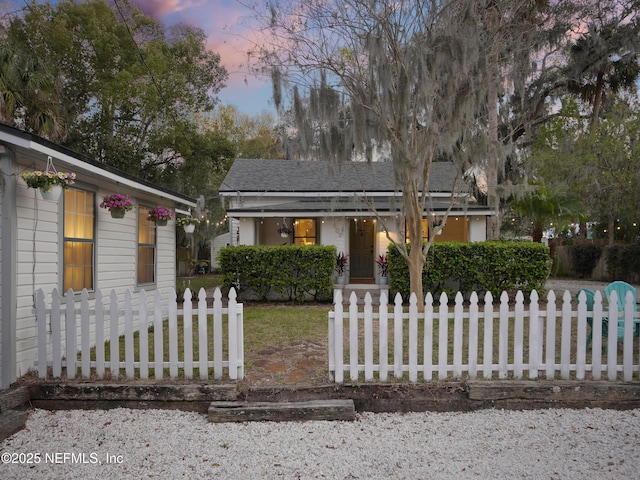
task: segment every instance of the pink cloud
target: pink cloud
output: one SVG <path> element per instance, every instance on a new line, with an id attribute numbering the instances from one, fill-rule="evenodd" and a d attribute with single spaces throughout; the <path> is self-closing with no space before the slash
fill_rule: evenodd
<path id="1" fill-rule="evenodd" d="M 206 4 L 206 0 L 199 0 L 195 1 L 191 0 L 136 0 L 136 3 L 143 12 L 155 18 L 161 18 L 168 14 L 178 12 Z"/>
<path id="2" fill-rule="evenodd" d="M 252 16 L 251 11 L 234 0 L 133 0 L 143 12 L 168 26 L 181 23 L 202 29 L 207 37 L 207 48 L 220 55 L 221 63 L 228 71 L 227 87 L 222 90 L 219 95 L 223 103 L 235 104 L 241 111 L 259 112 L 269 108 L 270 90 L 265 78 L 255 77 L 247 63 L 247 53 L 251 48 L 254 36 L 251 28 L 247 25 Z"/>

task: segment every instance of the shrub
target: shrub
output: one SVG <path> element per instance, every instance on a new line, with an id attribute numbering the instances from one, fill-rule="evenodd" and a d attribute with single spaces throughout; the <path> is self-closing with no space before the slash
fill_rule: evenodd
<path id="1" fill-rule="evenodd" d="M 579 244 L 577 245 L 571 245 L 570 250 L 574 270 L 579 277 L 586 277 L 590 276 L 598 261 L 602 253 L 602 247 L 591 244 Z"/>
<path id="2" fill-rule="evenodd" d="M 528 242 L 488 242 L 468 243 L 448 242 L 433 244 L 427 255 L 423 276 L 423 287 L 425 292 L 431 292 L 435 299 L 443 292 L 452 295 L 458 290 L 466 295 L 475 290 L 480 296 L 489 290 L 494 297 L 500 295 L 503 290 L 509 292 L 518 288 L 528 295 L 533 290 L 542 290 L 550 270 L 549 248 L 541 244 Z M 399 292 L 407 300 L 410 290 L 408 267 L 397 248 L 391 245 L 388 254 L 391 293 Z"/>
<path id="3" fill-rule="evenodd" d="M 640 274 L 640 244 L 634 244 L 630 245 L 615 245 L 607 248 L 607 267 L 611 280 L 621 280 L 630 282 L 634 282 Z"/>
<path id="4" fill-rule="evenodd" d="M 222 248 L 218 255 L 223 284 L 225 288 L 235 287 L 240 297 L 253 294 L 264 300 L 271 298 L 275 294 L 282 298 L 292 301 L 302 301 L 309 297 L 317 301 L 330 301 L 332 297 L 332 277 L 336 260 L 336 248 L 331 246 L 313 246 L 288 245 L 284 246 L 234 246 Z"/>

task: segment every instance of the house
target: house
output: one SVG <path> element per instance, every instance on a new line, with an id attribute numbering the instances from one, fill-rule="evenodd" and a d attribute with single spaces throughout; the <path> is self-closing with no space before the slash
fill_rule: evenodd
<path id="1" fill-rule="evenodd" d="M 227 215 L 230 219 L 231 245 L 319 244 L 335 246 L 338 251 L 349 255 L 350 283 L 374 283 L 377 274 L 375 259 L 386 251 L 391 239 L 404 242 L 406 229 L 399 216 L 402 206 L 402 192 L 396 183 L 393 164 L 385 162 L 345 162 L 340 164 L 316 161 L 236 159 L 219 189 L 219 195 L 228 201 Z M 425 233 L 430 225 L 439 225 L 453 198 L 453 207 L 437 241 L 486 241 L 486 219 L 493 214 L 488 207 L 471 204 L 469 194 L 464 189 L 452 193 L 456 174 L 452 163 L 433 162 L 429 183 L 429 200 L 424 219 Z"/>
<path id="2" fill-rule="evenodd" d="M 127 289 L 134 292 L 143 288 L 152 295 L 157 289 L 165 296 L 175 285 L 175 238 L 174 221 L 170 220 L 168 226 L 157 226 L 146 218 L 148 210 L 155 206 L 187 209 L 196 205 L 195 200 L 141 180 L 36 136 L 4 125 L 0 125 L 0 170 L 2 174 L 0 197 L 0 388 L 6 388 L 18 377 L 35 367 L 37 359 L 36 320 L 33 312 L 35 291 L 42 288 L 48 299 L 55 288 L 62 297 L 70 288 L 77 292 L 86 288 L 92 299 L 97 288 L 107 295 L 114 289 L 120 299 Z M 20 174 L 35 170 L 45 170 L 49 159 L 57 171 L 77 174 L 74 182 L 57 201 L 45 200 L 38 190 L 28 188 Z M 113 218 L 108 210 L 99 207 L 103 196 L 114 193 L 126 194 L 134 201 L 134 209 L 126 213 L 124 218 Z"/>

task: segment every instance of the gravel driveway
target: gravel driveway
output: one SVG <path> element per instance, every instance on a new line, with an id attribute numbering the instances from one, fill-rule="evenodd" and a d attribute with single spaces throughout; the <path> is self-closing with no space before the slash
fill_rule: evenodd
<path id="1" fill-rule="evenodd" d="M 636 452 L 640 441 L 640 409 L 624 411 L 592 409 L 579 410 L 485 411 L 466 413 L 359 414 L 356 422 L 307 422 L 212 424 L 201 414 L 169 410 L 141 410 L 116 409 L 103 411 L 54 411 L 34 410 L 30 415 L 25 429 L 0 443 L 0 479 L 80 479 L 91 478 L 130 479 L 152 478 L 289 479 L 511 479 L 515 478 L 548 479 L 623 479 L 640 478 L 640 455 Z M 546 287 L 559 293 L 567 289 L 574 295 L 579 288 L 603 289 L 606 283 L 551 280 Z"/>
<path id="2" fill-rule="evenodd" d="M 0 444 L 3 463 L 0 467 L 0 477 L 4 479 L 70 479 L 101 478 L 118 479 L 167 478 L 274 479 L 494 479 L 498 478 L 565 479 L 630 479 L 640 477 L 640 410 L 619 411 L 592 409 L 583 410 L 485 411 L 466 413 L 361 414 L 355 422 L 307 422 L 216 424 L 208 423 L 205 415 L 176 411 L 114 409 L 107 411 L 36 411 L 31 414 L 25 429 Z"/>

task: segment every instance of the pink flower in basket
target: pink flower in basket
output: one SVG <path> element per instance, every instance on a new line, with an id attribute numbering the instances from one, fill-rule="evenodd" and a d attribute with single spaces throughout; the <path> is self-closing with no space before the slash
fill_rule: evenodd
<path id="1" fill-rule="evenodd" d="M 112 209 L 121 209 L 127 211 L 133 210 L 133 202 L 128 196 L 120 194 L 112 194 L 104 196 L 100 205 L 101 208 Z"/>
<path id="2" fill-rule="evenodd" d="M 169 209 L 159 206 L 157 206 L 149 210 L 148 215 L 148 220 L 155 221 L 167 221 L 173 218 L 173 212 Z"/>

